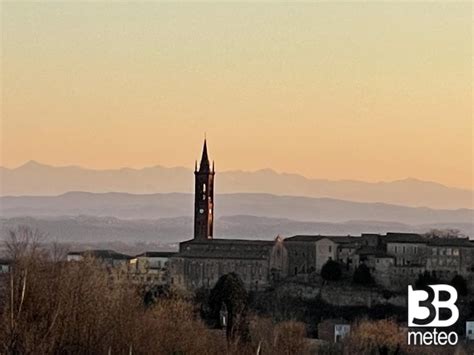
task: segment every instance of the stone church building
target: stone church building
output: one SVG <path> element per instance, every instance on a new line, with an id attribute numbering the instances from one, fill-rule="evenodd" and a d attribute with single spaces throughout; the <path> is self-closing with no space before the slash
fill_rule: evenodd
<path id="1" fill-rule="evenodd" d="M 428 272 L 447 282 L 455 275 L 462 275 L 474 289 L 474 241 L 467 238 L 431 238 L 424 235 L 412 233 L 363 234 L 359 236 L 298 235 L 283 239 L 279 236 L 271 240 L 215 239 L 213 234 L 214 218 L 214 164 L 210 164 L 205 140 L 201 161 L 198 167 L 196 162 L 195 173 L 194 238 L 180 243 L 179 252 L 171 258 L 170 273 L 170 281 L 173 286 L 189 290 L 200 288 L 212 288 L 221 276 L 231 272 L 238 273 L 248 290 L 262 290 L 274 282 L 283 279 L 319 274 L 324 264 L 330 260 L 337 261 L 346 274 L 350 276 L 359 265 L 363 263 L 370 269 L 376 282 L 388 288 L 401 289 L 414 282 L 420 273 Z"/>
<path id="2" fill-rule="evenodd" d="M 204 141 L 202 156 L 198 169 L 197 162 L 195 168 L 194 238 L 179 244 L 179 253 L 172 258 L 171 265 L 171 283 L 177 287 L 191 290 L 203 287 L 211 289 L 222 275 L 233 272 L 239 275 L 249 290 L 260 290 L 266 287 L 272 281 L 285 278 L 288 267 L 288 256 L 281 237 L 276 237 L 274 241 L 264 240 L 220 239 L 214 238 L 213 232 L 214 218 L 214 181 L 215 175 L 214 164 L 210 165 L 206 141 Z"/>

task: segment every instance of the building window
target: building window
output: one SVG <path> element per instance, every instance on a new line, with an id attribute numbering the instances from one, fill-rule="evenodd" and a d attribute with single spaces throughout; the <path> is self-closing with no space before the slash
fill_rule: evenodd
<path id="1" fill-rule="evenodd" d="M 332 246 L 328 246 L 329 253 L 330 252 L 332 252 Z"/>
<path id="2" fill-rule="evenodd" d="M 206 184 L 203 184 L 203 190 L 202 190 L 205 194 L 206 190 Z"/>

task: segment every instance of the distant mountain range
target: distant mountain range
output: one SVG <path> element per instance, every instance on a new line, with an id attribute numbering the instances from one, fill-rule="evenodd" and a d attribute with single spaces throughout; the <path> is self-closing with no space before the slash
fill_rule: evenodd
<path id="1" fill-rule="evenodd" d="M 445 209 L 433 209 L 422 207 L 409 207 L 379 203 L 354 202 L 334 199 L 287 196 L 281 196 L 266 194 L 236 193 L 238 194 L 219 194 L 215 196 L 215 209 L 216 217 L 242 215 L 271 218 L 288 219 L 298 221 L 338 223 L 348 221 L 373 221 L 409 224 L 413 225 L 443 223 L 474 223 L 474 210 L 468 209 L 449 210 Z M 124 219 L 155 219 L 185 217 L 192 217 L 193 211 L 193 194 L 179 193 L 139 195 L 122 193 L 99 193 L 71 192 L 58 196 L 42 196 L 0 197 L 0 216 L 5 217 L 18 217 L 22 216 L 49 217 L 87 215 L 96 216 L 109 216 Z"/>
<path id="2" fill-rule="evenodd" d="M 319 179 L 309 179 L 300 175 L 280 173 L 267 169 L 252 172 L 236 171 L 219 172 L 216 177 L 216 190 L 220 193 L 264 193 L 277 195 L 300 196 L 338 199 L 363 202 L 378 202 L 416 207 L 422 206 L 445 209 L 474 208 L 474 191 L 449 187 L 437 183 L 410 179 L 387 182 L 372 183 L 346 180 L 334 181 Z M 193 175 L 191 170 L 182 167 L 168 168 L 158 166 L 140 169 L 94 170 L 74 166 L 62 167 L 53 167 L 32 161 L 15 169 L 0 167 L 0 191 L 2 196 L 13 195 L 29 195 L 34 196 L 63 194 L 72 191 L 80 191 L 101 193 L 106 192 L 122 192 L 138 194 L 171 193 L 172 192 L 189 193 L 193 191 Z"/>
<path id="3" fill-rule="evenodd" d="M 164 218 L 155 220 L 126 220 L 110 217 L 75 216 L 69 217 L 61 217 L 36 218 L 28 217 L 0 218 L 0 240 L 6 236 L 10 230 L 20 225 L 26 225 L 39 230 L 47 235 L 46 241 L 56 241 L 69 244 L 75 244 L 77 248 L 82 249 L 77 245 L 89 243 L 103 247 L 110 247 L 112 242 L 124 243 L 129 246 L 141 243 L 150 243 L 155 248 L 162 249 L 167 247 L 176 248 L 178 242 L 192 238 L 192 230 L 193 222 L 191 217 Z M 393 222 L 351 221 L 341 223 L 311 222 L 296 221 L 287 219 L 271 218 L 239 215 L 218 218 L 216 221 L 215 238 L 273 239 L 277 234 L 285 237 L 300 234 L 359 235 L 363 233 L 385 233 L 390 231 L 423 233 L 433 228 L 452 228 L 461 230 L 464 234 L 473 235 L 474 225 L 457 223 L 445 224 L 439 223 L 420 225 L 410 225 Z"/>

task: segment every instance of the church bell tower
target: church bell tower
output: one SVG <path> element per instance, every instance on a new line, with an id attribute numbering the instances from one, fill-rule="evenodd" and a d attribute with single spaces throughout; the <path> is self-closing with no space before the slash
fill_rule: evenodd
<path id="1" fill-rule="evenodd" d="M 204 143 L 201 161 L 198 169 L 196 161 L 194 175 L 195 173 L 195 195 L 194 218 L 194 240 L 209 240 L 213 238 L 214 188 L 214 177 L 215 173 L 213 164 L 211 169 L 207 151 L 206 139 Z"/>

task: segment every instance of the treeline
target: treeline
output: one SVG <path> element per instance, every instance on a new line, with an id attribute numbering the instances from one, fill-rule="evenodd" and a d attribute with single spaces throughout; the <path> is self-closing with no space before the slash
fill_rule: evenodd
<path id="1" fill-rule="evenodd" d="M 65 250 L 57 246 L 41 247 L 39 233 L 25 227 L 10 233 L 10 239 L 4 244 L 12 263 L 10 273 L 0 274 L 0 354 L 222 354 L 373 354 L 409 354 L 413 353 L 448 354 L 455 349 L 429 348 L 418 349 L 406 347 L 406 335 L 397 324 L 406 313 L 397 308 L 383 306 L 368 308 L 335 307 L 316 299 L 307 301 L 269 291 L 258 295 L 247 294 L 241 280 L 234 274 L 224 275 L 211 291 L 202 291 L 192 297 L 169 290 L 165 292 L 150 292 L 128 282 L 126 278 L 116 277 L 115 270 L 92 258 L 76 262 L 65 262 Z M 342 317 L 352 322 L 351 334 L 340 344 L 325 343 L 307 339 L 317 335 L 317 325 L 326 319 Z"/>
<path id="2" fill-rule="evenodd" d="M 305 325 L 290 321 L 276 324 L 269 318 L 259 317 L 250 313 L 246 314 L 246 332 L 245 337 L 239 332 L 234 332 L 230 338 L 216 320 L 215 327 L 209 327 L 202 319 L 200 306 L 182 295 L 171 293 L 162 294 L 149 303 L 144 290 L 129 283 L 125 279 L 119 282 L 108 268 L 95 259 L 88 259 L 78 262 L 65 262 L 60 248 L 53 247 L 46 250 L 40 246 L 38 233 L 25 227 L 10 233 L 10 237 L 5 246 L 13 264 L 9 274 L 2 274 L 0 293 L 0 353 L 7 354 L 228 354 L 250 354 L 263 353 L 284 354 L 303 354 L 307 351 Z"/>

